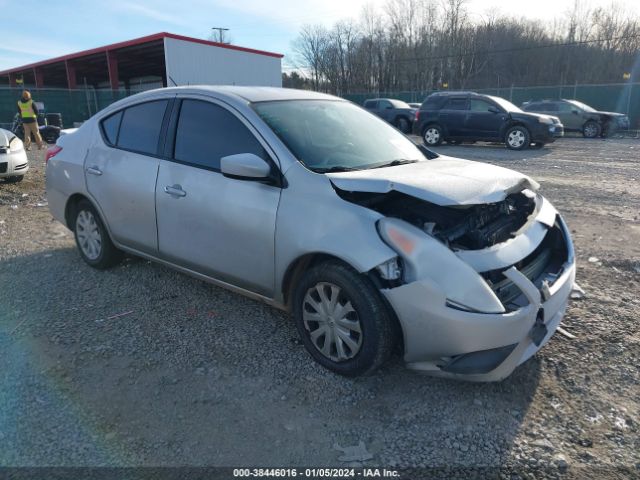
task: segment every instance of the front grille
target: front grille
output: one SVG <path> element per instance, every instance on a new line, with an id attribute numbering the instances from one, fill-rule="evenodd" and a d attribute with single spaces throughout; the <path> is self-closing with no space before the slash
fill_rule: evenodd
<path id="1" fill-rule="evenodd" d="M 27 163 L 23 163 L 25 164 L 21 164 L 14 167 L 14 170 L 21 170 L 27 167 Z"/>
<path id="2" fill-rule="evenodd" d="M 568 253 L 567 242 L 557 222 L 553 228 L 549 230 L 540 245 L 527 257 L 513 266 L 529 279 L 537 288 L 541 288 L 545 279 L 550 287 L 559 276 L 563 265 L 568 260 Z M 507 310 L 512 310 L 526 305 L 526 300 L 522 291 L 511 281 L 501 273 L 511 267 L 482 273 L 482 275 Z"/>
<path id="3" fill-rule="evenodd" d="M 0 148 L 0 154 L 6 154 L 8 151 L 8 147 L 3 147 L 5 146 L 1 147 Z"/>
<path id="4" fill-rule="evenodd" d="M 7 172 L 8 164 L 7 162 L 3 162 L 1 163 L 0 164 L 0 173 L 5 173 Z"/>

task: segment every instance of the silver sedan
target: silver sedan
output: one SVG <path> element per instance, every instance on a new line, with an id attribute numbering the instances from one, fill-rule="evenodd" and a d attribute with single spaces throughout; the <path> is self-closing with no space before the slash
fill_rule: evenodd
<path id="1" fill-rule="evenodd" d="M 316 362 L 337 373 L 351 376 L 372 373 L 400 344 L 407 367 L 432 374 L 481 381 L 502 379 L 541 348 L 558 328 L 574 283 L 575 263 L 569 231 L 555 208 L 537 192 L 540 185 L 522 174 L 496 166 L 440 156 L 414 143 L 388 124 L 350 102 L 323 94 L 277 88 L 204 86 L 161 89 L 132 96 L 103 110 L 74 132 L 62 136 L 48 154 L 47 193 L 51 214 L 74 232 L 81 257 L 99 270 L 118 264 L 124 252 L 144 257 L 291 312 L 304 345 Z"/>

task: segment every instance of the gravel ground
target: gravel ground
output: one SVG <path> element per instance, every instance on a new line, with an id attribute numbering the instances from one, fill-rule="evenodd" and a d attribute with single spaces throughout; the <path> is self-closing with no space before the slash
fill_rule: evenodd
<path id="1" fill-rule="evenodd" d="M 373 377 L 351 380 L 336 376 L 315 365 L 298 341 L 293 322 L 282 312 L 146 261 L 130 257 L 123 265 L 106 272 L 95 271 L 81 261 L 69 231 L 50 218 L 45 199 L 43 152 L 30 153 L 32 168 L 22 184 L 0 184 L 0 365 L 0 466 L 156 466 L 160 465 L 303 466 L 500 467 L 503 471 L 536 472 L 536 477 L 617 478 L 640 475 L 640 336 L 637 323 L 640 310 L 640 142 L 632 139 L 594 140 L 567 138 L 543 149 L 515 153 L 494 145 L 441 146 L 440 153 L 503 165 L 529 174 L 541 182 L 543 192 L 567 218 L 576 243 L 579 282 L 587 296 L 572 303 L 562 326 L 576 338 L 556 334 L 545 348 L 502 383 L 474 384 L 432 378 L 407 371 L 396 357 Z M 341 448 L 360 444 L 365 447 L 345 452 Z"/>

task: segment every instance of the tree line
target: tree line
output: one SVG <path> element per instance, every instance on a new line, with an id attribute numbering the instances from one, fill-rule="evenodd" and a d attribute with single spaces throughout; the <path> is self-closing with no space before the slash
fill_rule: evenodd
<path id="1" fill-rule="evenodd" d="M 283 76 L 283 86 L 312 89 L 342 95 L 350 93 L 397 91 L 427 91 L 446 88 L 455 89 L 597 83 L 622 83 L 625 73 L 632 73 L 637 81 L 640 75 L 640 19 L 619 4 L 591 8 L 576 0 L 572 8 L 552 20 L 535 20 L 504 15 L 494 11 L 481 15 L 472 15 L 465 0 L 388 0 L 381 10 L 366 5 L 358 19 L 341 20 L 329 28 L 319 24 L 303 26 L 293 43 L 295 71 Z"/>

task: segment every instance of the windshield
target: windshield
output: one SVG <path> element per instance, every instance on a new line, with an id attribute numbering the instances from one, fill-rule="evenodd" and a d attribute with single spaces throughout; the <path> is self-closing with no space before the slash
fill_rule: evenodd
<path id="1" fill-rule="evenodd" d="M 348 102 L 327 100 L 286 100 L 254 103 L 253 108 L 298 159 L 302 163 L 310 169 L 320 173 L 331 171 L 357 170 L 407 162 L 420 160 L 425 158 L 413 142 L 383 121 L 359 107 Z"/>
<path id="2" fill-rule="evenodd" d="M 522 110 L 518 107 L 507 100 L 503 98 L 499 97 L 489 96 L 489 98 L 490 98 L 494 101 L 507 112 L 522 112 Z"/>
<path id="3" fill-rule="evenodd" d="M 596 110 L 589 106 L 581 102 L 574 100 L 568 100 L 568 102 L 587 112 L 596 112 Z"/>

